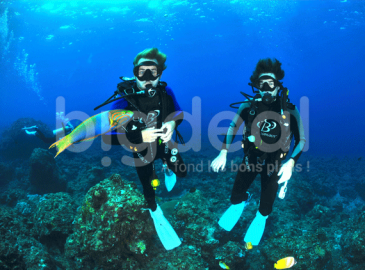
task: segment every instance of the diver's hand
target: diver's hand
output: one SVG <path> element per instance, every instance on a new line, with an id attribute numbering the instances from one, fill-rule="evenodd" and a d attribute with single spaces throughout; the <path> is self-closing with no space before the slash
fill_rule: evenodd
<path id="1" fill-rule="evenodd" d="M 142 133 L 142 138 L 144 143 L 151 143 L 155 141 L 156 141 L 157 138 L 161 136 L 163 130 L 162 129 L 146 128 L 148 129 L 144 129 L 141 133 Z"/>
<path id="2" fill-rule="evenodd" d="M 174 130 L 176 126 L 176 125 L 175 121 L 170 121 L 168 122 L 163 124 L 161 128 L 164 132 L 165 128 L 166 130 L 165 134 L 161 135 L 161 137 L 160 137 L 163 143 L 166 143 L 171 140 L 171 138 L 173 134 Z"/>
<path id="3" fill-rule="evenodd" d="M 211 169 L 212 168 L 214 172 L 218 172 L 220 168 L 223 171 L 225 167 L 227 159 L 227 150 L 223 149 L 220 153 L 213 161 L 211 165 Z"/>
<path id="4" fill-rule="evenodd" d="M 280 184 L 289 181 L 292 175 L 292 173 L 294 165 L 294 161 L 291 157 L 286 163 L 284 163 L 279 171 L 278 176 L 281 176 L 278 182 L 278 184 Z"/>

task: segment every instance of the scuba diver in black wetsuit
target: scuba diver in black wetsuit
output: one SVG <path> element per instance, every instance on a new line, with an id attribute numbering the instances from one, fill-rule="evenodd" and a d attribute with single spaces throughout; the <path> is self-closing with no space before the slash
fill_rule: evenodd
<path id="1" fill-rule="evenodd" d="M 118 89 L 114 95 L 96 109 L 109 103 L 113 102 L 111 110 L 121 109 L 135 112 L 132 120 L 124 127 L 106 134 L 102 137 L 104 142 L 115 145 L 125 144 L 133 153 L 134 161 L 138 176 L 143 186 L 143 193 L 146 200 L 158 234 L 165 248 L 169 250 L 179 246 L 181 242 L 176 233 L 164 216 L 160 207 L 155 202 L 155 189 L 159 183 L 155 171 L 154 161 L 162 158 L 165 175 L 166 186 L 169 192 L 176 182 L 176 176 L 185 178 L 186 174 L 184 163 L 178 151 L 176 143 L 170 142 L 174 129 L 181 142 L 183 138 L 176 129 L 183 119 L 183 114 L 172 91 L 165 82 L 160 81 L 162 73 L 166 68 L 165 63 L 167 57 L 156 48 L 144 50 L 135 57 L 133 73 L 135 77 L 131 79 L 121 76 L 122 82 L 118 84 Z"/>
<path id="2" fill-rule="evenodd" d="M 288 101 L 288 91 L 279 80 L 283 80 L 284 72 L 281 68 L 281 63 L 275 59 L 260 59 L 250 79 L 252 83 L 249 84 L 256 95 L 253 97 L 240 92 L 249 100 L 232 104 L 231 107 L 236 104 L 241 104 L 236 115 L 231 123 L 224 140 L 222 150 L 211 166 L 215 172 L 225 168 L 228 150 L 240 125 L 245 122 L 242 146 L 244 150 L 244 157 L 237 174 L 230 199 L 232 204 L 223 215 L 219 221 L 219 225 L 229 232 L 238 221 L 249 198 L 247 191 L 259 172 L 261 176 L 261 192 L 259 209 L 244 238 L 247 246 L 258 245 L 263 234 L 267 217 L 272 211 L 273 204 L 277 193 L 279 184 L 285 183 L 280 192 L 279 197 L 284 199 L 287 182 L 291 178 L 293 169 L 304 147 L 305 141 L 303 126 L 299 112 L 295 106 Z M 293 135 L 295 142 L 293 151 L 288 161 L 281 165 L 287 156 Z M 260 90 L 255 92 L 254 87 Z"/>
<path id="3" fill-rule="evenodd" d="M 46 137 L 42 131 L 36 126 L 26 127 L 22 128 L 25 132 L 28 135 L 35 136 L 37 137 L 45 143 L 50 144 L 54 144 L 61 135 L 62 137 L 67 135 L 73 131 L 74 127 L 67 118 L 65 118 L 64 114 L 65 113 L 61 112 L 60 113 L 56 113 L 57 119 L 57 121 L 61 121 L 62 123 L 62 128 L 57 129 L 53 130 L 53 136 L 51 137 Z"/>

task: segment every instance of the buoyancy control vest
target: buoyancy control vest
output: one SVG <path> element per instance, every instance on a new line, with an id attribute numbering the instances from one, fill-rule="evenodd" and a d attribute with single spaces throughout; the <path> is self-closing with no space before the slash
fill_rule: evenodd
<path id="1" fill-rule="evenodd" d="M 262 103 L 261 95 L 257 94 L 254 96 L 250 96 L 242 92 L 241 93 L 249 100 L 242 102 L 238 102 L 231 104 L 231 108 L 238 108 L 232 106 L 241 103 L 249 103 L 250 105 L 247 118 L 243 131 L 243 136 L 242 145 L 245 156 L 252 154 L 258 155 L 258 162 L 262 163 L 270 156 L 273 160 L 284 159 L 290 148 L 291 141 L 290 130 L 290 116 L 287 109 L 294 110 L 295 106 L 289 101 L 287 88 L 282 88 L 283 91 L 281 95 L 277 95 L 277 100 L 280 104 L 280 114 L 276 114 L 275 120 L 281 125 L 281 136 L 278 142 L 280 148 L 274 152 L 264 151 L 262 149 L 265 144 L 261 138 L 260 129 L 261 128 L 256 125 L 258 121 L 257 116 L 264 112 L 260 103 Z M 261 141 L 256 141 L 259 137 Z"/>
<path id="2" fill-rule="evenodd" d="M 141 108 L 135 101 L 133 97 L 142 96 L 146 96 L 159 95 L 160 100 L 161 104 L 161 119 L 165 120 L 168 115 L 168 104 L 167 100 L 168 96 L 166 89 L 167 83 L 162 81 L 159 81 L 158 85 L 154 88 L 147 90 L 141 90 L 136 87 L 136 80 L 133 78 L 121 77 L 119 78 L 123 81 L 117 84 L 117 89 L 112 96 L 103 103 L 95 108 L 94 110 L 100 109 L 99 108 L 118 100 L 124 99 L 133 107 L 138 111 L 142 112 Z M 177 128 L 175 128 L 176 134 L 175 141 L 176 143 L 178 138 L 183 145 L 184 143 L 183 138 Z"/>

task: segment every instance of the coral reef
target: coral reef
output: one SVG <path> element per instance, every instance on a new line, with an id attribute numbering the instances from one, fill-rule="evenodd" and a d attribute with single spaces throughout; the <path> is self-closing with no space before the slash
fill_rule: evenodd
<path id="1" fill-rule="evenodd" d="M 96 166 L 91 166 L 87 165 L 84 167 L 79 168 L 79 172 L 78 176 L 72 179 L 72 177 L 67 183 L 67 193 L 68 191 L 71 195 L 72 194 L 78 205 L 81 204 L 86 192 L 93 186 L 103 180 L 105 175 L 104 176 L 104 171 L 102 167 Z"/>
<path id="2" fill-rule="evenodd" d="M 12 179 L 14 174 L 14 169 L 6 164 L 2 162 L 0 162 L 0 187 L 7 185 Z"/>
<path id="3" fill-rule="evenodd" d="M 158 204 L 182 241 L 182 245 L 170 252 L 164 249 L 157 235 L 141 191 L 141 187 L 134 169 L 115 162 L 119 156 L 119 150 L 107 153 L 113 160 L 113 166 L 100 168 L 100 158 L 89 153 L 66 154 L 55 160 L 48 150 L 35 149 L 30 161 L 8 160 L 0 162 L 3 184 L 0 195 L 0 269 L 154 269 L 221 269 L 219 262 L 225 263 L 232 269 L 271 269 L 276 261 L 291 255 L 298 261 L 294 269 L 338 269 L 361 270 L 365 268 L 364 230 L 365 226 L 364 179 L 365 169 L 357 159 L 326 159 L 319 157 L 307 158 L 310 162 L 310 170 L 295 171 L 288 185 L 285 200 L 276 199 L 272 213 L 267 220 L 265 231 L 259 246 L 249 250 L 244 249 L 243 238 L 258 209 L 260 197 L 260 178 L 256 179 L 248 191 L 253 195 L 235 227 L 229 233 L 218 226 L 218 219 L 230 205 L 230 194 L 236 173 L 233 169 L 217 174 L 210 171 L 209 163 L 200 161 L 210 155 L 202 153 L 186 155 L 185 161 L 190 164 L 201 164 L 201 170 L 190 172 L 187 179 L 179 179 L 173 191 L 168 193 L 163 184 L 163 175 L 160 171 L 161 164 L 156 163 L 156 170 L 162 184 L 156 191 Z M 63 182 L 61 190 L 67 192 L 49 193 L 60 190 L 46 185 L 54 180 Z M 240 164 L 242 156 L 232 157 L 230 165 L 234 167 Z M 105 175 L 111 175 L 108 179 L 104 179 Z"/>
<path id="4" fill-rule="evenodd" d="M 33 152 L 31 156 L 29 161 L 30 167 L 30 171 L 29 180 L 33 188 L 35 193 L 42 194 L 53 192 L 57 192 L 66 191 L 66 182 L 60 174 L 54 158 L 50 152 L 44 149 L 36 148 Z"/>
<path id="5" fill-rule="evenodd" d="M 348 221 L 346 230 L 345 230 L 341 240 L 341 246 L 346 258 L 351 262 L 355 264 L 365 264 L 365 207 L 363 207 L 362 212 L 357 218 L 353 218 Z"/>
<path id="6" fill-rule="evenodd" d="M 109 269 L 113 267 L 116 269 L 139 269 L 145 260 L 146 253 L 151 247 L 152 235 L 155 234 L 152 220 L 149 216 L 148 211 L 142 211 L 146 206 L 143 198 L 141 194 L 136 188 L 135 184 L 126 182 L 118 175 L 114 175 L 91 188 L 86 194 L 83 205 L 79 209 L 74 221 L 74 233 L 68 237 L 65 247 L 65 251 L 67 256 L 76 262 L 76 269 L 92 268 L 97 266 L 102 268 Z"/>

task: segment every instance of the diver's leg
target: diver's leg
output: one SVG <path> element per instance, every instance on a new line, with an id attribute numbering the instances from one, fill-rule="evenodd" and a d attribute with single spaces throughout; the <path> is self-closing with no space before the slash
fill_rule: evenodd
<path id="1" fill-rule="evenodd" d="M 239 167 L 238 173 L 232 190 L 231 201 L 232 205 L 227 209 L 220 219 L 218 223 L 222 228 L 228 231 L 232 230 L 232 229 L 238 221 L 246 205 L 246 202 L 248 198 L 248 194 L 247 191 L 250 186 L 258 173 L 256 169 L 255 163 L 251 163 L 249 158 L 245 157 L 242 163 Z"/>
<path id="2" fill-rule="evenodd" d="M 274 163 L 276 162 L 270 162 L 263 166 L 264 170 L 261 174 L 261 191 L 259 211 L 264 216 L 268 216 L 272 211 L 273 205 L 277 194 L 279 184 L 277 183 L 280 177 L 276 174 L 278 174 L 277 164 Z"/>
<path id="3" fill-rule="evenodd" d="M 49 144 L 53 144 L 56 140 L 56 137 L 52 137 L 48 138 L 42 133 L 44 132 L 41 132 L 41 130 L 37 128 L 37 130 L 35 134 L 35 135 L 45 143 Z"/>
<path id="4" fill-rule="evenodd" d="M 151 183 L 155 175 L 154 170 L 154 165 L 152 160 L 152 162 L 145 160 L 147 159 L 141 160 L 140 156 L 144 157 L 147 151 L 145 150 L 139 153 L 133 153 L 134 160 L 136 168 L 137 173 L 140 181 L 143 187 L 143 192 L 146 202 L 147 200 L 148 207 L 152 209 L 152 211 L 156 211 L 157 205 L 155 201 L 155 191 L 152 186 Z"/>
<path id="5" fill-rule="evenodd" d="M 149 211 L 154 222 L 155 228 L 158 235 L 162 243 L 166 250 L 170 250 L 175 248 L 181 245 L 181 241 L 169 222 L 164 216 L 162 210 L 159 205 L 156 204 L 155 199 L 155 191 L 151 185 L 151 181 L 156 178 L 154 166 L 154 159 L 153 161 L 143 166 L 138 166 L 136 167 L 138 175 L 142 183 L 144 195 L 149 207 Z M 155 157 L 157 158 L 159 157 L 158 150 Z M 138 154 L 134 154 L 135 158 L 138 158 Z"/>
<path id="6" fill-rule="evenodd" d="M 258 245 L 261 239 L 264 232 L 265 227 L 268 216 L 272 211 L 272 207 L 277 194 L 278 186 L 277 182 L 279 178 L 277 175 L 278 171 L 275 165 L 275 162 L 268 162 L 263 166 L 263 170 L 261 174 L 261 188 L 260 205 L 255 218 L 252 222 L 245 236 L 244 241 L 253 245 Z"/>
<path id="7" fill-rule="evenodd" d="M 245 156 L 238 170 L 233 187 L 231 197 L 230 199 L 232 204 L 238 204 L 243 202 L 247 200 L 248 199 L 248 195 L 247 191 L 256 177 L 258 173 L 257 167 L 256 166 L 257 160 L 256 156 L 252 157 Z"/>

